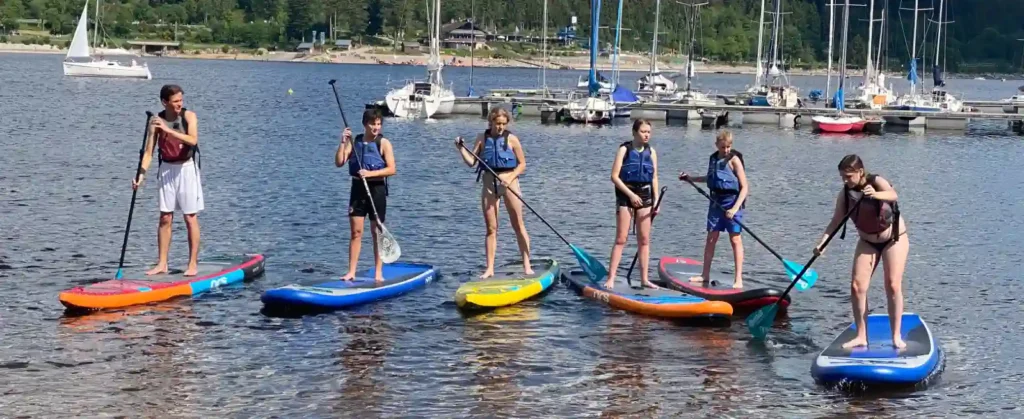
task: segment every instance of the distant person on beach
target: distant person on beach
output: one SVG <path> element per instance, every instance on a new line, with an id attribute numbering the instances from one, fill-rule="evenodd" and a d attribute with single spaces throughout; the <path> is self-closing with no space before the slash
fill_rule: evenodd
<path id="1" fill-rule="evenodd" d="M 375 282 L 383 282 L 382 270 L 383 264 L 377 244 L 378 229 L 375 224 L 378 219 L 383 223 L 386 217 L 388 188 L 386 178 L 397 174 L 392 143 L 381 134 L 383 116 L 378 109 L 369 109 L 364 112 L 362 119 L 364 133 L 357 135 L 353 140 L 350 128 L 345 128 L 335 156 L 336 167 L 343 167 L 347 162 L 351 182 L 348 213 L 350 224 L 349 271 L 340 279 L 344 281 L 353 280 L 356 276 L 358 259 L 361 249 L 361 242 L 364 230 L 364 219 L 369 215 L 371 222 L 371 228 L 375 265 Z"/>
<path id="2" fill-rule="evenodd" d="M 710 278 L 710 271 L 717 241 L 722 230 L 728 232 L 733 251 L 735 268 L 733 288 L 743 288 L 742 269 L 744 257 L 743 243 L 740 234 L 742 230 L 738 222 L 742 222 L 744 205 L 749 190 L 742 153 L 733 149 L 733 134 L 727 130 L 721 130 L 716 138 L 716 152 L 711 154 L 708 161 L 707 176 L 690 177 L 685 171 L 679 175 L 680 179 L 696 182 L 706 182 L 713 202 L 709 202 L 709 206 L 706 225 L 707 234 L 704 252 L 702 275 L 689 278 L 693 282 L 703 282 L 708 285 Z"/>
<path id="3" fill-rule="evenodd" d="M 503 199 L 508 212 L 511 225 L 515 232 L 525 274 L 533 275 L 530 260 L 530 244 L 523 218 L 523 204 L 512 192 L 521 194 L 519 176 L 525 171 L 526 161 L 519 138 L 507 129 L 512 117 L 504 108 L 496 107 L 491 110 L 488 117 L 488 129 L 477 135 L 471 154 L 465 149 L 463 137 L 456 138 L 455 145 L 466 165 L 477 166 L 478 180 L 482 179 L 481 204 L 486 230 L 485 248 L 486 260 L 486 268 L 480 278 L 487 278 L 494 275 L 494 261 L 496 252 L 499 209 L 498 202 Z M 496 179 L 482 164 L 484 164 L 498 174 Z M 477 161 L 473 154 L 480 157 L 481 161 Z"/>
<path id="4" fill-rule="evenodd" d="M 168 273 L 168 254 L 172 236 L 173 211 L 181 211 L 187 228 L 189 247 L 189 261 L 183 276 L 195 276 L 198 272 L 197 260 L 200 241 L 200 226 L 196 215 L 204 209 L 204 204 L 200 174 L 197 122 L 197 115 L 183 107 L 183 90 L 178 85 L 164 85 L 160 91 L 160 97 L 164 110 L 151 120 L 140 171 L 133 183 L 134 190 L 141 187 L 153 157 L 154 149 L 158 152 L 158 176 L 159 186 L 158 201 L 160 213 L 158 232 L 158 263 L 146 275 Z"/>
<path id="5" fill-rule="evenodd" d="M 641 286 L 655 289 L 659 288 L 649 281 L 648 272 L 650 254 L 649 243 L 652 217 L 658 213 L 653 207 L 658 198 L 657 153 L 650 144 L 651 125 L 646 119 L 636 119 L 632 127 L 632 140 L 620 144 L 616 153 L 611 171 L 611 180 L 615 189 L 616 205 L 616 234 L 610 257 L 608 277 L 604 285 L 605 288 L 613 288 L 623 248 L 626 243 L 631 222 L 636 226 L 636 235 L 640 266 Z"/>

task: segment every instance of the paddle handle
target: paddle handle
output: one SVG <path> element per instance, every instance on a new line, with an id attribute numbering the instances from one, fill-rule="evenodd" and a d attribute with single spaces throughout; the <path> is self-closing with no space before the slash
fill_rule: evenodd
<path id="1" fill-rule="evenodd" d="M 630 277 L 638 258 L 639 248 L 633 258 L 627 273 L 626 277 L 627 283 L 630 287 L 632 286 Z M 667 186 L 663 186 L 660 191 L 658 199 L 654 207 L 654 211 L 657 211 L 660 207 L 661 202 L 668 188 Z M 656 214 L 653 214 L 651 220 L 652 226 L 655 217 L 656 219 Z"/>
<path id="2" fill-rule="evenodd" d="M 116 276 L 120 280 L 122 271 L 130 229 L 131 222 L 133 217 L 134 207 L 137 195 L 138 187 L 134 187 L 133 190 L 126 226 L 119 260 L 118 269 Z M 148 138 L 149 128 L 150 121 L 154 115 L 151 111 L 146 111 L 146 120 L 143 137 L 142 144 L 140 148 L 136 171 L 133 179 L 137 182 L 142 168 L 142 162 Z"/>
<path id="3" fill-rule="evenodd" d="M 563 236 L 534 209 L 516 192 L 507 186 L 506 189 L 514 195 L 550 229 L 555 233 L 557 237 L 563 241 L 568 246 L 572 247 L 572 244 L 566 240 Z M 462 142 L 458 144 L 471 155 L 474 157 L 478 164 L 482 166 L 496 178 L 498 178 L 498 174 Z"/>
<path id="4" fill-rule="evenodd" d="M 340 101 L 340 98 L 337 91 L 335 85 L 336 81 L 337 80 L 333 79 L 328 82 L 331 86 L 334 93 L 335 98 L 345 126 L 348 129 L 349 125 L 345 116 L 342 105 Z"/>
<path id="5" fill-rule="evenodd" d="M 784 258 L 762 240 L 741 222 L 734 219 L 732 221 L 738 225 L 760 244 L 768 250 L 771 254 L 784 263 Z M 684 180 L 691 185 L 717 207 L 724 212 L 727 211 L 721 204 L 712 198 L 709 194 L 696 184 L 688 177 Z"/>

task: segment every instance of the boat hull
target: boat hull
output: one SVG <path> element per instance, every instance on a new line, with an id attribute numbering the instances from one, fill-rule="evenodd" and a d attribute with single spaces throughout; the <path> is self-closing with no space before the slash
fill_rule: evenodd
<path id="1" fill-rule="evenodd" d="M 101 60 L 103 61 L 83 62 L 73 62 L 69 61 L 63 63 L 64 76 L 83 77 L 129 78 L 148 79 L 152 79 L 152 75 L 147 65 L 136 65 L 126 66 L 113 61 Z"/>

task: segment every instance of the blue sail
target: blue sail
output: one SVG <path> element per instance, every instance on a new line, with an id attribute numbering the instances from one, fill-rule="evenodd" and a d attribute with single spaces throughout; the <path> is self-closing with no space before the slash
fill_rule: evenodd
<path id="1" fill-rule="evenodd" d="M 614 89 L 610 96 L 614 103 L 629 103 L 640 102 L 639 97 L 634 94 L 629 88 L 624 87 L 621 85 L 617 85 Z"/>
<path id="2" fill-rule="evenodd" d="M 910 70 L 907 78 L 911 83 L 916 85 L 918 82 L 916 59 L 910 62 Z"/>
<path id="3" fill-rule="evenodd" d="M 845 103 L 844 90 L 841 84 L 835 93 L 833 100 L 834 107 L 840 112 L 843 112 L 845 109 Z"/>

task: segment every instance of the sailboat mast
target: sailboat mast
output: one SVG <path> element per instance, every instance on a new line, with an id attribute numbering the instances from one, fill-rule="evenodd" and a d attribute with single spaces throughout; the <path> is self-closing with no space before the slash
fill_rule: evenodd
<path id="1" fill-rule="evenodd" d="M 780 25 L 782 17 L 781 14 L 781 4 L 780 0 L 775 0 L 775 9 L 773 21 L 773 32 L 772 36 L 773 40 L 772 55 L 772 66 L 778 70 L 778 47 L 780 31 Z"/>
<path id="2" fill-rule="evenodd" d="M 619 63 L 620 57 L 619 53 L 621 36 L 622 16 L 623 0 L 619 0 L 618 7 L 616 28 L 614 46 L 615 50 L 613 53 L 613 66 L 612 89 L 613 92 L 618 85 L 619 75 Z"/>
<path id="3" fill-rule="evenodd" d="M 656 16 L 654 24 L 654 30 L 651 54 L 650 73 L 654 74 L 657 70 L 657 66 L 656 63 L 657 59 L 658 37 L 660 14 L 660 0 L 656 0 Z"/>
<path id="4" fill-rule="evenodd" d="M 100 1 L 96 0 L 95 8 L 94 25 L 94 33 L 92 41 L 92 47 L 95 48 L 99 37 L 98 31 L 99 23 L 99 5 Z"/>
<path id="5" fill-rule="evenodd" d="M 866 65 L 864 74 L 865 80 L 865 85 L 867 85 L 872 78 L 873 69 L 871 56 L 872 56 L 873 29 L 874 25 L 873 13 L 874 9 L 874 0 L 869 1 L 869 17 L 868 21 L 869 25 L 868 36 L 869 36 L 867 44 Z"/>
<path id="6" fill-rule="evenodd" d="M 542 45 L 543 43 L 544 66 L 542 70 L 542 86 L 545 92 L 546 97 L 546 71 L 549 64 L 547 52 L 547 40 L 548 34 L 547 30 L 548 16 L 548 0 L 544 0 L 543 11 L 543 38 Z"/>
<path id="7" fill-rule="evenodd" d="M 935 67 L 938 67 L 939 63 L 939 57 L 941 49 L 941 42 L 942 26 L 945 20 L 943 16 L 944 0 L 940 0 L 939 5 L 938 15 L 938 19 L 936 22 L 937 26 L 935 62 Z"/>
<path id="8" fill-rule="evenodd" d="M 916 91 L 916 42 L 916 38 L 918 19 L 919 0 L 915 0 L 914 7 L 914 15 L 912 37 L 913 35 L 911 53 L 911 68 L 914 74 L 911 76 L 910 87 L 910 94 L 913 95 Z"/>
<path id="9" fill-rule="evenodd" d="M 833 52 L 834 28 L 834 14 L 835 4 L 834 0 L 829 0 L 829 21 L 830 19 L 829 28 L 828 63 L 826 93 L 825 92 L 826 102 L 831 96 L 831 80 L 832 74 Z"/>
<path id="10" fill-rule="evenodd" d="M 755 86 L 761 86 L 761 78 L 763 73 L 762 62 L 763 40 L 764 25 L 765 5 L 765 0 L 761 0 L 761 12 L 759 22 L 758 40 L 757 49 L 757 57 L 755 81 Z"/>
<path id="11" fill-rule="evenodd" d="M 695 41 L 697 30 L 699 7 L 709 4 L 705 3 L 695 4 L 691 3 L 689 4 L 684 4 L 684 6 L 692 7 L 691 14 L 689 17 L 689 27 L 690 39 L 689 48 L 687 56 L 686 80 L 687 82 L 686 91 L 690 93 L 692 84 L 692 75 L 695 73 L 693 57 L 696 49 L 695 45 Z"/>
<path id="12" fill-rule="evenodd" d="M 599 91 L 599 86 L 596 77 L 596 65 L 598 50 L 598 38 L 600 11 L 600 0 L 591 0 L 591 19 L 590 54 L 590 67 L 588 75 L 588 92 L 590 97 L 596 97 Z"/>
<path id="13" fill-rule="evenodd" d="M 849 22 L 850 4 L 849 0 L 845 0 L 844 11 L 844 17 L 842 38 L 841 45 L 841 53 L 840 64 L 839 89 L 843 89 L 845 85 L 845 79 L 847 63 L 847 52 L 848 38 Z"/>
<path id="14" fill-rule="evenodd" d="M 472 45 L 470 46 L 471 52 L 470 84 L 470 92 L 472 92 L 473 80 L 475 64 L 476 31 L 475 8 L 475 1 L 472 1 L 471 4 L 471 19 L 470 19 L 472 35 Z"/>

